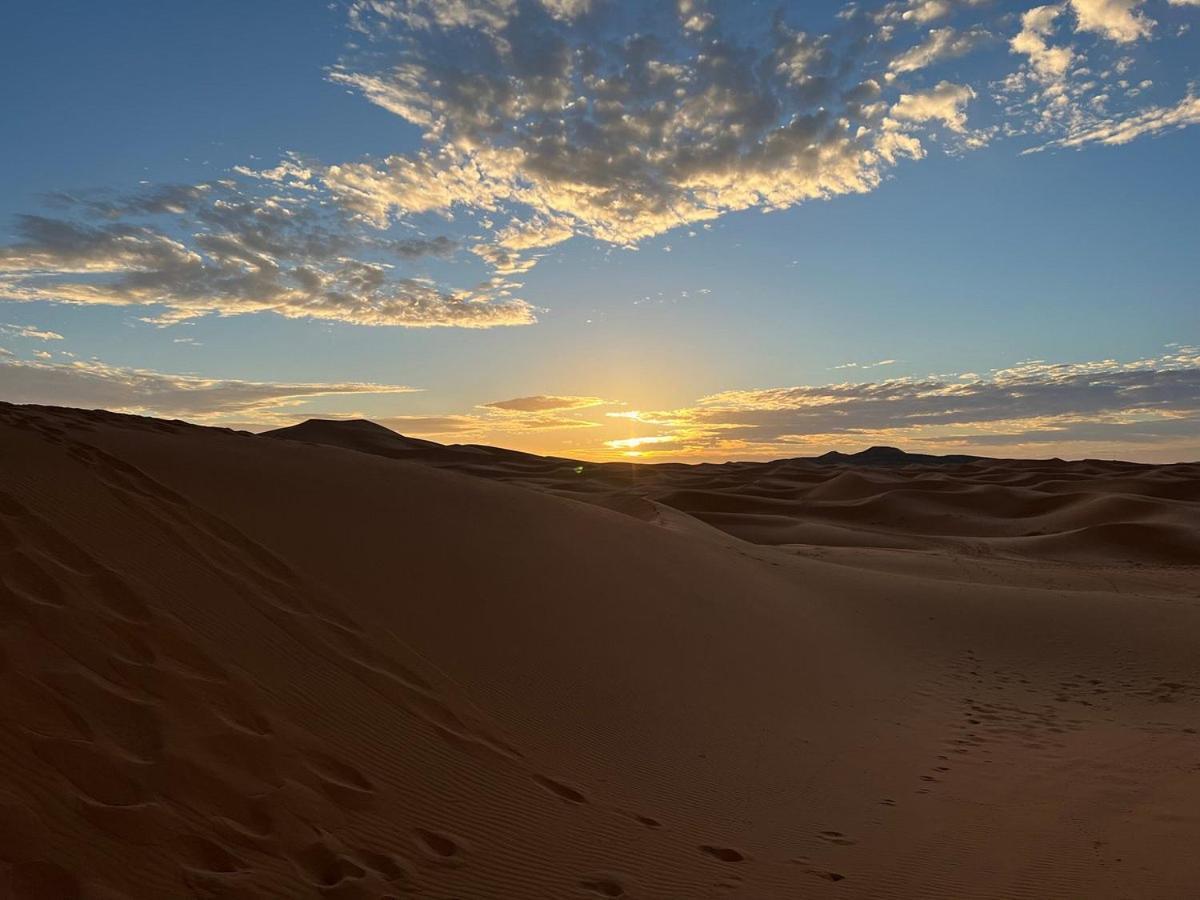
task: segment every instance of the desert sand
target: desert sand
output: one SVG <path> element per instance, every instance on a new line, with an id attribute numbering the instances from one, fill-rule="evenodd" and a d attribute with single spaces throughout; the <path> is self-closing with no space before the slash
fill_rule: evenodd
<path id="1" fill-rule="evenodd" d="M 366 422 L 314 422 L 262 436 L 101 412 L 0 405 L 0 897 L 659 898 L 1188 898 L 1200 879 L 1200 466 L 918 457 L 883 448 L 806 460 L 700 466 L 593 464 L 408 439 Z"/>

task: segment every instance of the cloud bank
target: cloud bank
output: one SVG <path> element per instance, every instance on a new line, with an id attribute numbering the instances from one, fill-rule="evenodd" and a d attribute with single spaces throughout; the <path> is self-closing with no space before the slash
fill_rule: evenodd
<path id="1" fill-rule="evenodd" d="M 839 447 L 885 443 L 933 446 L 946 449 L 985 445 L 1082 444 L 1098 441 L 1114 444 L 1189 437 L 1191 452 L 1200 454 L 1200 347 L 1179 347 L 1160 357 L 1125 363 L 1109 360 L 1073 364 L 1027 363 L 983 375 L 908 377 L 881 381 L 722 392 L 699 399 L 696 405 L 684 409 L 616 414 L 647 427 L 648 435 L 608 442 L 611 449 L 636 449 L 638 455 L 685 456 L 787 456 Z"/>

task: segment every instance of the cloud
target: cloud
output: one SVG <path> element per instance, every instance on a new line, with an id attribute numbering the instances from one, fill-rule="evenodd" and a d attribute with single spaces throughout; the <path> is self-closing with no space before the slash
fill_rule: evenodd
<path id="1" fill-rule="evenodd" d="M 632 439 L 610 448 L 637 448 L 638 455 L 699 456 L 739 455 L 776 456 L 797 455 L 802 447 L 827 449 L 849 444 L 922 442 L 948 448 L 981 441 L 980 435 L 993 435 L 990 443 L 1015 443 L 1025 434 L 1035 435 L 1034 442 L 1083 443 L 1095 440 L 1113 442 L 1127 435 L 1132 442 L 1145 434 L 1169 434 L 1192 439 L 1190 453 L 1200 450 L 1200 348 L 1178 347 L 1163 356 L 1126 363 L 1110 360 L 1071 364 L 1030 362 L 984 375 L 938 376 L 768 389 L 727 391 L 704 397 L 691 407 L 657 412 L 635 411 L 618 415 L 655 429 L 648 440 Z"/>
<path id="2" fill-rule="evenodd" d="M 1077 30 L 1096 33 L 1110 40 L 1121 43 L 1129 43 L 1145 37 L 1149 37 L 1156 23 L 1138 10 L 1143 0 L 1069 0 L 1077 19 Z"/>
<path id="3" fill-rule="evenodd" d="M 629 248 L 655 236 L 745 210 L 776 211 L 814 200 L 871 192 L 906 161 L 920 160 L 939 145 L 950 153 L 979 148 L 995 134 L 1038 134 L 1040 141 L 1090 134 L 1120 120 L 1147 132 L 1195 121 L 1189 111 L 1129 103 L 1149 80 L 1125 78 L 1133 60 L 1103 61 L 1099 43 L 1122 52 L 1154 27 L 1137 0 L 1068 0 L 1024 10 L 1008 46 L 1022 62 L 995 82 L 921 84 L 919 72 L 969 52 L 992 33 L 1013 28 L 1011 14 L 989 11 L 986 0 L 894 0 L 869 11 L 851 3 L 820 31 L 799 27 L 805 4 L 782 5 L 772 16 L 739 16 L 736 4 L 594 0 L 347 0 L 354 41 L 326 77 L 410 125 L 415 149 L 324 162 L 290 154 L 266 168 L 236 167 L 230 177 L 203 184 L 155 185 L 127 196 L 98 191 L 52 194 L 48 214 L 21 217 L 14 241 L 0 248 L 0 299 L 149 307 L 146 317 L 166 324 L 200 316 L 256 313 L 367 325 L 486 328 L 535 323 L 540 311 L 524 299 L 522 278 L 552 249 L 577 236 Z M 986 91 L 1001 101 L 1000 125 L 976 125 L 991 105 L 969 102 Z"/>
<path id="4" fill-rule="evenodd" d="M 833 370 L 854 369 L 867 369 L 893 365 L 899 361 L 895 359 L 885 359 L 874 362 L 868 363 L 862 363 L 850 362 L 838 365 L 832 367 Z"/>
<path id="5" fill-rule="evenodd" d="M 597 406 L 606 403 L 602 398 L 593 397 L 538 395 L 491 402 L 481 405 L 487 409 L 527 413 L 577 409 Z"/>
<path id="6" fill-rule="evenodd" d="M 409 393 L 417 389 L 405 386 L 364 383 L 310 383 L 262 382 L 212 378 L 114 366 L 97 361 L 79 361 L 67 364 L 36 362 L 6 358 L 0 361 L 0 393 L 8 402 L 109 409 L 113 411 L 193 420 L 208 423 L 245 422 L 270 423 L 295 405 L 316 398 Z"/>
<path id="7" fill-rule="evenodd" d="M 1007 134 L 1071 135 L 1085 132 L 1115 117 L 1130 117 L 1139 114 L 1133 100 L 1154 83 L 1148 79 L 1129 79 L 1136 60 L 1129 55 L 1114 55 L 1108 43 L 1116 43 L 1121 54 L 1127 53 L 1120 45 L 1133 41 L 1154 23 L 1135 15 L 1136 3 L 1082 2 L 1063 3 L 1036 7 L 1022 14 L 1020 31 L 1009 41 L 1012 53 L 1026 56 L 1028 62 L 997 85 L 997 98 L 1004 104 L 1008 120 L 1004 126 Z M 1064 14 L 1069 8 L 1074 10 L 1074 32 L 1092 31 L 1100 33 L 1103 39 L 1083 48 L 1067 42 L 1071 22 Z M 1028 154 L 1055 144 L 1056 140 L 1022 151 Z M 1119 111 L 1111 109 L 1114 104 L 1125 107 Z"/>
<path id="8" fill-rule="evenodd" d="M 955 84 L 944 80 L 933 88 L 909 94 L 901 94 L 899 100 L 891 107 L 890 116 L 902 122 L 919 123 L 939 121 L 952 131 L 963 132 L 966 126 L 965 106 L 976 94 L 970 86 Z"/>
<path id="9" fill-rule="evenodd" d="M 946 17 L 957 9 L 967 7 L 977 7 L 985 5 L 990 0 L 904 0 L 904 2 L 890 2 L 874 15 L 875 22 L 901 22 L 917 24 L 923 24 Z"/>
<path id="10" fill-rule="evenodd" d="M 1080 148 L 1088 144 L 1123 145 L 1145 135 L 1155 135 L 1171 129 L 1179 129 L 1200 123 L 1200 97 L 1191 94 L 1170 107 L 1154 106 L 1123 118 L 1114 118 L 1097 122 L 1046 146 L 1055 146 Z"/>
<path id="11" fill-rule="evenodd" d="M 480 417 L 465 415 L 425 416 L 405 415 L 395 415 L 382 417 L 372 417 L 372 421 L 402 434 L 429 435 L 450 435 L 478 433 L 482 430 Z"/>
<path id="12" fill-rule="evenodd" d="M 7 324 L 0 324 L 0 332 L 16 337 L 43 341 L 60 340 L 64 339 L 63 335 L 55 332 L 38 328 L 34 326 Z"/>
<path id="13" fill-rule="evenodd" d="M 484 439 L 502 443 L 512 436 L 532 433 L 597 427 L 597 422 L 570 416 L 571 411 L 607 404 L 603 399 L 592 397 L 535 395 L 481 404 L 476 407 L 481 413 L 450 413 L 442 415 L 407 415 L 371 416 L 373 421 L 404 434 L 440 436 L 469 436 L 478 441 Z"/>
<path id="14" fill-rule="evenodd" d="M 699 0 L 678 0 L 677 4 L 605 5 L 604 29 L 591 22 L 584 4 L 490 3 L 466 9 L 455 3 L 354 3 L 351 20 L 371 41 L 370 52 L 347 57 L 328 76 L 421 130 L 423 150 L 314 169 L 310 180 L 330 192 L 346 210 L 378 226 L 412 215 L 435 214 L 477 223 L 487 236 L 471 248 L 504 280 L 527 270 L 540 252 L 578 234 L 626 247 L 675 228 L 745 209 L 780 210 L 810 200 L 873 190 L 900 157 L 920 158 L 922 126 L 938 122 L 963 131 L 963 114 L 947 108 L 906 119 L 906 135 L 882 127 L 889 104 L 878 67 L 863 57 L 864 22 L 849 20 L 830 33 L 812 34 L 793 27 L 781 13 L 764 29 L 742 34 Z M 947 42 L 938 53 L 962 52 L 972 33 Z"/>
<path id="15" fill-rule="evenodd" d="M 467 290 L 447 290 L 421 274 L 397 275 L 396 268 L 424 258 L 450 255 L 457 245 L 447 237 L 393 237 L 363 228 L 319 200 L 315 203 L 302 184 L 292 188 L 271 184 L 272 192 L 258 194 L 245 179 L 193 186 L 166 186 L 133 196 L 54 195 L 50 203 L 66 213 L 58 216 L 22 215 L 16 221 L 17 242 L 0 247 L 0 299 L 161 308 L 157 319 L 170 323 L 209 314 L 230 315 L 267 312 L 291 318 L 321 319 L 367 325 L 487 327 L 535 322 L 534 308 L 487 285 Z"/>
<path id="16" fill-rule="evenodd" d="M 924 40 L 893 57 L 888 66 L 890 72 L 900 74 L 916 71 L 927 67 L 941 61 L 963 56 L 990 37 L 990 33 L 985 29 L 977 26 L 961 32 L 949 27 L 931 29 Z"/>
<path id="17" fill-rule="evenodd" d="M 1048 40 L 1053 34 L 1056 21 L 1063 11 L 1061 3 L 1034 7 L 1021 15 L 1021 29 L 1010 42 L 1011 51 L 1026 55 L 1035 76 L 1044 82 L 1055 81 L 1065 76 L 1074 59 L 1074 54 L 1070 48 L 1051 45 Z"/>

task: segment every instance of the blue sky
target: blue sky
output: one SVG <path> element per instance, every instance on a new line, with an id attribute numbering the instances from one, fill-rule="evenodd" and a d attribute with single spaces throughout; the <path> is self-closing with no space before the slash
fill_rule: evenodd
<path id="1" fill-rule="evenodd" d="M 282 2 L 107 5 L 49 2 L 10 13 L 0 44 L 0 86 L 13 137 L 0 146 L 0 398 L 99 407 L 259 429 L 318 415 L 367 415 L 411 434 L 597 458 L 706 459 L 781 457 L 887 442 L 926 451 L 1167 459 L 1200 458 L 1199 179 L 1200 3 L 1163 0 L 1073 0 L 1055 5 L 949 0 L 850 4 L 539 0 L 407 0 L 329 4 Z"/>

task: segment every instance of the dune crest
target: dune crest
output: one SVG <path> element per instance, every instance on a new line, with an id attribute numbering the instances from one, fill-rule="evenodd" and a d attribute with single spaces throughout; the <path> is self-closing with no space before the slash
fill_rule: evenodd
<path id="1" fill-rule="evenodd" d="M 831 452 L 817 457 L 714 465 L 586 463 L 487 447 L 438 444 L 406 437 L 370 422 L 311 420 L 299 425 L 267 432 L 268 437 L 317 443 L 413 461 L 537 489 L 650 518 L 653 502 L 668 505 L 744 540 L 773 546 L 906 548 L 1078 562 L 1200 565 L 1200 464 L 1148 465 L 1115 461 L 1010 460 L 958 455 L 912 454 L 893 447 L 873 447 L 855 454 Z"/>

